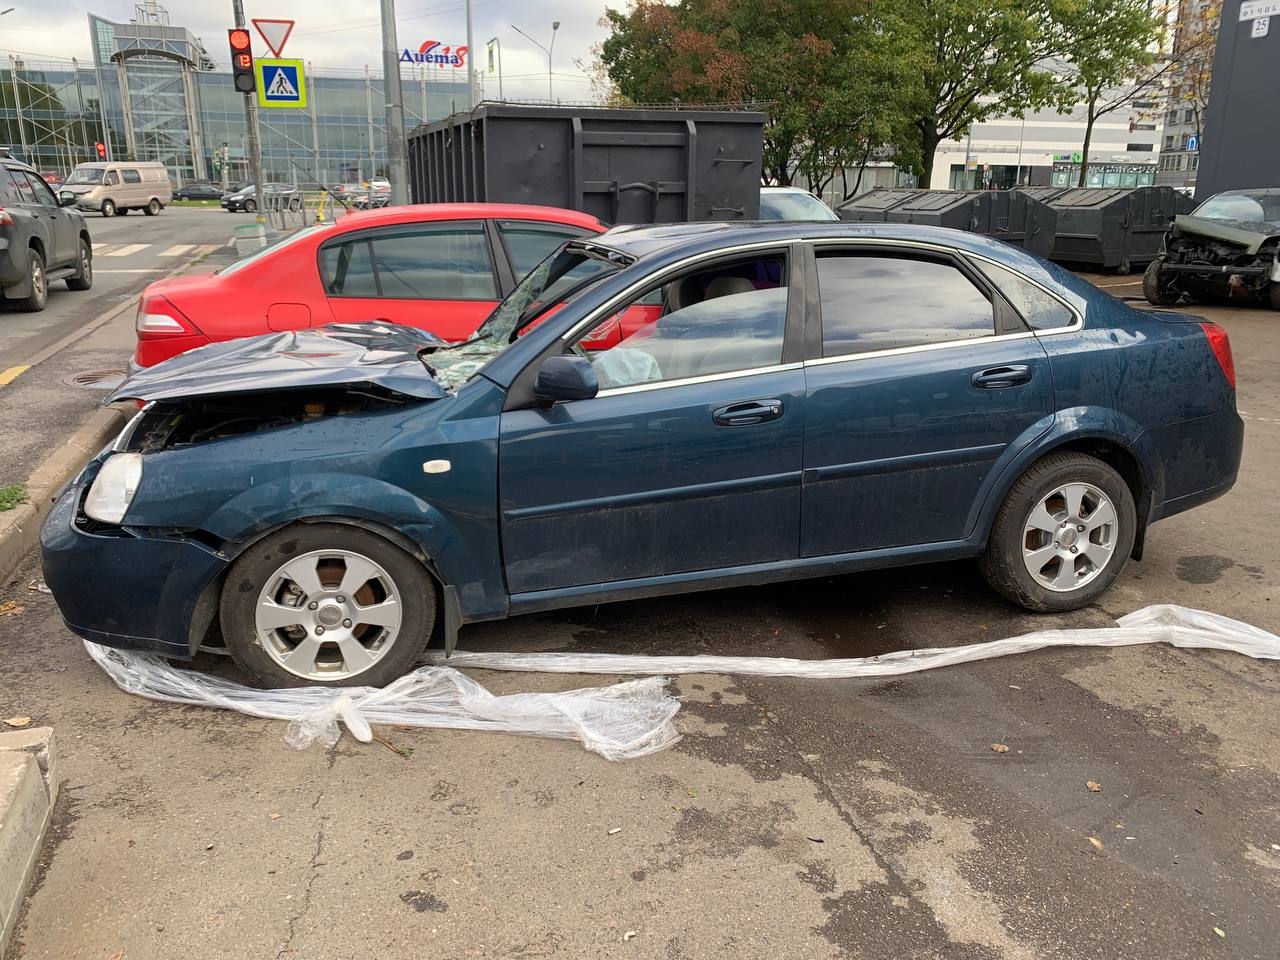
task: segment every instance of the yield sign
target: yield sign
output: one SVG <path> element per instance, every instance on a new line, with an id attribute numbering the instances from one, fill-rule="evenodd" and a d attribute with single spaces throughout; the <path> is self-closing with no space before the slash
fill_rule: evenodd
<path id="1" fill-rule="evenodd" d="M 270 19 L 252 19 L 252 23 L 262 37 L 275 57 L 280 57 L 295 24 L 294 20 Z"/>

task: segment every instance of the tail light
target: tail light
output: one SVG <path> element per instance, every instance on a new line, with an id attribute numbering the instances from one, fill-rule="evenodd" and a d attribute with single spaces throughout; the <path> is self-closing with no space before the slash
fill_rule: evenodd
<path id="1" fill-rule="evenodd" d="M 8 211 L 0 207 L 0 226 L 12 226 L 14 223 L 12 216 Z"/>
<path id="2" fill-rule="evenodd" d="M 1212 322 L 1202 322 L 1200 325 L 1205 333 L 1214 356 L 1231 388 L 1236 390 L 1236 378 L 1233 357 L 1228 334 L 1224 328 Z"/>
<path id="3" fill-rule="evenodd" d="M 160 295 L 148 295 L 144 293 L 140 301 L 135 326 L 139 338 L 167 336 L 182 336 L 197 335 L 201 332 L 166 298 Z"/>

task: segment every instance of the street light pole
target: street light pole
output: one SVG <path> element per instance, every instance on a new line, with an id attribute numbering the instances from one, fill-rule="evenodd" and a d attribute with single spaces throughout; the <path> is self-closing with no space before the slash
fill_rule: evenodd
<path id="1" fill-rule="evenodd" d="M 557 20 L 552 22 L 551 48 L 542 44 L 513 24 L 511 24 L 512 28 L 545 52 L 548 57 L 548 83 L 549 101 L 554 101 L 553 88 L 552 56 L 556 34 L 561 22 Z"/>
<path id="2" fill-rule="evenodd" d="M 391 187 L 389 202 L 392 206 L 408 204 L 408 194 L 404 110 L 394 6 L 394 0 L 380 0 L 383 49 L 384 95 L 388 168 L 387 172 Z"/>

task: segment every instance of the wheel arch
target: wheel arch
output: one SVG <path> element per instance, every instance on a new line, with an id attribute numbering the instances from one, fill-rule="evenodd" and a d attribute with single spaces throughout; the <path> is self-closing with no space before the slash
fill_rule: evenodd
<path id="1" fill-rule="evenodd" d="M 1133 496 L 1137 514 L 1138 525 L 1131 557 L 1136 560 L 1141 560 L 1151 510 L 1163 488 L 1163 474 L 1158 457 L 1147 446 L 1143 429 L 1128 418 L 1113 411 L 1091 411 L 1084 414 L 1073 412 L 1074 427 L 1051 430 L 1028 448 L 1003 471 L 984 502 L 977 529 L 980 533 L 978 546 L 985 546 L 998 510 L 1019 478 L 1036 463 L 1052 453 L 1078 452 L 1095 458 L 1108 465 L 1120 475 Z"/>

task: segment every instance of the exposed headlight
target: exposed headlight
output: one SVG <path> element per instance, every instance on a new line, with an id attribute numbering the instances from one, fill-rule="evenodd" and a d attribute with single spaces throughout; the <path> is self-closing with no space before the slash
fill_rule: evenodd
<path id="1" fill-rule="evenodd" d="M 116 524 L 121 523 L 140 484 L 143 469 L 142 456 L 137 453 L 117 453 L 109 457 L 104 463 L 93 483 L 85 502 L 85 512 L 89 517 L 102 522 Z"/>

